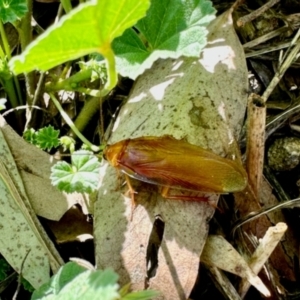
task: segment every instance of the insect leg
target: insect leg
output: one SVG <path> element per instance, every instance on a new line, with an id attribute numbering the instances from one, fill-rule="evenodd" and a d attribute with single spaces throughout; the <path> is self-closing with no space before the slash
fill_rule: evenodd
<path id="1" fill-rule="evenodd" d="M 189 201 L 206 202 L 211 206 L 216 209 L 220 211 L 216 204 L 212 203 L 209 202 L 209 198 L 207 197 L 194 196 L 178 195 L 169 195 L 169 193 L 170 187 L 168 186 L 164 187 L 163 187 L 161 192 L 161 196 L 164 198 L 172 200 L 178 200 Z"/>
<path id="2" fill-rule="evenodd" d="M 131 211 L 131 215 L 130 219 L 132 220 L 133 216 L 133 212 L 136 206 L 135 200 L 134 198 L 134 194 L 136 193 L 131 184 L 129 176 L 125 174 L 125 179 L 128 186 L 128 192 L 130 193 L 131 199 L 131 204 L 132 206 Z"/>
<path id="3" fill-rule="evenodd" d="M 208 202 L 209 199 L 206 197 L 195 196 L 177 195 L 170 195 L 169 193 L 170 187 L 168 186 L 162 188 L 161 195 L 164 198 L 174 200 L 180 200 L 195 201 Z"/>

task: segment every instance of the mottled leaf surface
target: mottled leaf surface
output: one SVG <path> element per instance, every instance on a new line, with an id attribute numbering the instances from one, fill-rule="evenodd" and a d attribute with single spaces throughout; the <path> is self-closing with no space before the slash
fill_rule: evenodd
<path id="1" fill-rule="evenodd" d="M 223 156 L 230 152 L 230 144 L 239 134 L 243 123 L 247 100 L 247 69 L 244 53 L 233 27 L 230 10 L 213 21 L 209 26 L 208 44 L 199 58 L 184 58 L 160 60 L 153 65 L 151 69 L 138 78 L 127 102 L 121 110 L 117 118 L 110 141 L 111 143 L 130 138 L 144 136 L 161 136 L 167 134 L 211 150 Z M 187 299 L 194 285 L 198 272 L 199 260 L 208 232 L 208 223 L 214 212 L 214 208 L 203 202 L 165 200 L 161 197 L 156 186 L 132 181 L 136 191 L 135 198 L 137 205 L 133 213 L 131 199 L 126 196 L 127 186 L 122 189 L 118 183 L 118 172 L 106 163 L 102 169 L 103 180 L 95 207 L 95 233 L 97 266 L 101 267 L 112 266 L 119 274 L 121 283 L 132 282 L 133 289 L 143 289 L 147 272 L 146 258 L 150 235 L 156 218 L 161 217 L 165 224 L 161 245 L 158 251 L 158 266 L 155 276 L 149 279 L 150 287 L 163 293 L 165 299 Z M 216 201 L 219 195 L 206 195 L 212 201 Z M 199 172 L 209 172 L 209 170 L 199 170 Z M 179 191 L 171 191 L 175 195 Z"/>

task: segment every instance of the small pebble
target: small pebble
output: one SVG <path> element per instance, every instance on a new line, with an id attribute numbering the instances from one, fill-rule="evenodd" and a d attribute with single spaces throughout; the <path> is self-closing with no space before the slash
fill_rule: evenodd
<path id="1" fill-rule="evenodd" d="M 295 137 L 284 137 L 286 138 L 277 139 L 270 147 L 268 151 L 268 161 L 269 165 L 273 170 L 278 171 L 286 171 L 290 170 L 294 168 L 299 164 L 300 156 L 300 139 Z"/>

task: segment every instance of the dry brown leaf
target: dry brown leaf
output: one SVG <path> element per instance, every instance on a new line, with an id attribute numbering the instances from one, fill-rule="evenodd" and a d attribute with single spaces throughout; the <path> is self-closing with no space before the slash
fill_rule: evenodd
<path id="1" fill-rule="evenodd" d="M 4 118 L 0 114 L 0 128 L 2 132 L 14 158 L 30 201 L 36 214 L 50 220 L 59 220 L 70 207 L 77 203 L 81 204 L 85 202 L 82 195 L 77 193 L 71 194 L 62 194 L 56 187 L 52 186 L 50 179 L 50 171 L 51 167 L 56 161 L 51 156 L 35 146 L 28 143 L 22 138 L 5 122 Z"/>
<path id="2" fill-rule="evenodd" d="M 291 230 L 287 230 L 283 239 L 280 244 L 276 247 L 269 259 L 268 270 L 272 275 L 272 282 L 267 274 L 264 281 L 270 290 L 274 288 L 283 291 L 284 289 L 280 283 L 280 279 L 283 278 L 292 282 L 295 280 L 294 267 L 294 258 L 298 252 L 297 240 Z M 239 193 L 235 194 L 235 208 L 239 213 L 241 218 L 246 216 L 249 214 L 260 210 L 262 206 L 266 208 L 279 203 L 276 197 L 272 194 L 272 190 L 265 178 L 263 178 L 259 192 L 261 203 L 260 203 L 249 193 Z M 277 223 L 283 222 L 288 223 L 284 215 L 281 210 L 276 210 L 244 224 L 241 229 L 243 233 L 247 233 L 248 236 L 252 236 L 258 239 L 262 238 L 270 227 Z M 251 254 L 255 249 L 253 243 L 246 238 L 244 241 L 244 246 L 249 249 Z M 273 289 L 273 293 L 277 293 Z M 276 286 L 273 285 L 274 282 Z"/>
<path id="3" fill-rule="evenodd" d="M 77 241 L 78 242 L 84 242 L 89 239 L 93 239 L 92 232 L 93 228 L 92 224 L 87 222 L 87 218 L 77 206 L 73 206 L 72 208 L 68 210 L 62 218 L 58 221 L 52 221 L 48 220 L 47 223 L 49 227 L 55 236 L 56 240 L 58 244 Z"/>
<path id="4" fill-rule="evenodd" d="M 287 229 L 287 225 L 283 222 L 276 224 L 276 226 L 269 227 L 264 237 L 259 240 L 259 244 L 249 261 L 249 265 L 252 270 L 257 274 L 258 274 L 268 260 L 271 254 L 280 241 Z M 246 282 L 245 279 L 240 283 L 239 292 L 242 297 L 245 296 L 250 286 L 249 282 Z M 270 296 L 270 293 L 267 295 Z"/>
<path id="5" fill-rule="evenodd" d="M 42 284 L 49 280 L 49 266 L 55 273 L 63 263 L 62 259 L 37 218 L 26 193 L 24 185 L 17 168 L 9 147 L 1 131 L 0 132 L 0 198 L 1 207 L 0 218 L 1 222 L 0 227 L 0 252 L 10 265 L 19 273 L 22 271 L 22 276 L 31 283 L 34 288 L 38 288 Z"/>
<path id="6" fill-rule="evenodd" d="M 237 136 L 242 126 L 247 100 L 247 70 L 243 50 L 233 29 L 231 15 L 227 12 L 216 19 L 209 27 L 208 45 L 204 50 L 200 59 L 182 58 L 175 60 L 160 60 L 148 71 L 137 80 L 127 103 L 121 110 L 114 127 L 110 143 L 130 138 L 150 135 L 154 136 L 171 135 L 178 139 L 185 139 L 189 142 L 212 150 L 221 155 L 226 155 L 229 151 L 229 144 L 233 141 L 232 132 Z M 160 216 L 165 223 L 161 246 L 158 252 L 158 267 L 155 276 L 149 279 L 148 283 L 150 288 L 161 291 L 164 299 L 187 299 L 197 277 L 200 254 L 206 239 L 209 221 L 215 210 L 206 203 L 164 200 L 157 192 L 157 187 L 141 183 L 135 182 L 135 189 L 138 193 L 135 197 L 137 205 L 131 222 L 131 201 L 125 195 L 127 188 L 119 189 L 117 171 L 105 163 L 102 169 L 103 178 L 98 199 L 95 205 L 95 223 L 96 259 L 98 268 L 112 267 L 119 273 L 121 285 L 131 282 L 133 289 L 144 289 L 147 272 L 146 258 L 148 241 L 156 217 Z M 218 195 L 210 195 L 210 199 L 216 201 Z"/>
<path id="7" fill-rule="evenodd" d="M 299 251 L 299 247 L 297 239 L 297 232 L 293 232 L 292 230 L 287 230 L 284 237 L 279 245 L 275 249 L 270 258 L 270 262 L 273 267 L 277 270 L 278 274 L 278 278 L 285 278 L 293 282 L 295 279 L 294 258 L 298 255 Z M 272 192 L 272 188 L 264 177 L 263 179 L 260 194 L 261 199 L 263 199 L 263 203 L 264 207 L 270 207 L 279 203 L 275 196 Z M 282 210 L 277 210 L 273 212 L 268 214 L 267 217 L 269 222 L 269 226 L 272 226 L 274 224 L 282 222 L 289 224 L 289 220 L 285 216 Z M 266 232 L 269 227 L 258 226 L 257 228 L 259 229 L 258 236 L 260 239 L 262 236 L 262 232 Z"/>
<path id="8" fill-rule="evenodd" d="M 266 287 L 257 275 L 253 271 L 243 257 L 234 249 L 232 245 L 221 236 L 212 235 L 207 238 L 205 246 L 201 255 L 201 261 L 211 266 L 214 266 L 226 271 L 237 275 L 243 278 L 249 282 L 261 292 L 265 296 L 270 296 L 270 293 Z"/>

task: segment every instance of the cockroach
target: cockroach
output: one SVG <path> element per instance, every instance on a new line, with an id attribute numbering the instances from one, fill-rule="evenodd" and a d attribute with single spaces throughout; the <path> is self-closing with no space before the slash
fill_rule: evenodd
<path id="1" fill-rule="evenodd" d="M 182 140 L 178 140 L 170 136 L 157 137 L 149 136 L 131 139 L 127 139 L 108 146 L 104 151 L 104 157 L 112 166 L 117 168 L 130 177 L 153 184 L 160 185 L 164 187 L 162 194 L 165 197 L 171 199 L 194 200 L 203 201 L 204 199 L 200 197 L 178 196 L 168 196 L 167 192 L 169 188 L 216 193 L 226 193 L 242 191 L 247 186 L 247 175 L 243 167 L 240 162 L 219 156 L 211 151 L 189 143 Z"/>

